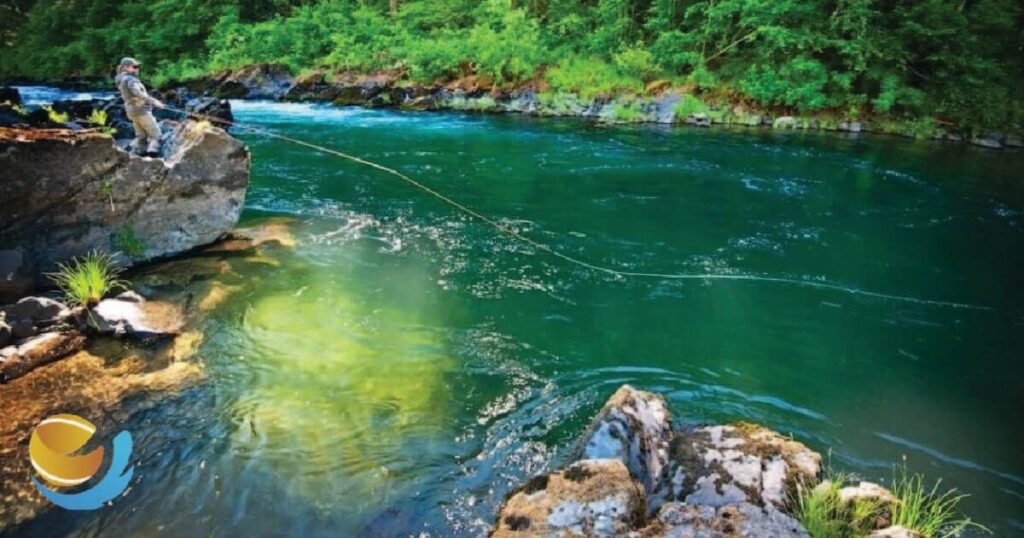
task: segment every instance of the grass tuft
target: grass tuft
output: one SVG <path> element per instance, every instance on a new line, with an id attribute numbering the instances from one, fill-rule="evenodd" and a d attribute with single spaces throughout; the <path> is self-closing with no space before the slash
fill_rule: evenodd
<path id="1" fill-rule="evenodd" d="M 986 532 L 990 532 L 987 528 L 974 522 L 969 518 L 964 518 L 957 509 L 958 505 L 967 495 L 958 493 L 954 488 L 940 493 L 941 479 L 929 489 L 925 486 L 922 474 L 908 474 L 905 464 L 895 470 L 892 491 L 897 500 L 891 505 L 892 515 L 891 520 L 893 525 L 899 525 L 918 532 L 928 537 L 944 538 L 960 536 L 966 529 L 973 528 Z"/>
<path id="2" fill-rule="evenodd" d="M 851 538 L 865 536 L 871 532 L 875 518 L 883 510 L 883 506 L 877 502 L 869 500 L 858 500 L 853 503 L 844 503 L 839 494 L 848 478 L 846 474 L 839 473 L 832 476 L 830 480 L 821 483 L 814 487 L 804 484 L 799 486 L 796 507 L 796 515 L 812 538 Z"/>
<path id="3" fill-rule="evenodd" d="M 117 288 L 126 287 L 126 283 L 118 278 L 122 270 L 115 266 L 113 259 L 106 253 L 94 251 L 81 258 L 73 258 L 68 264 L 59 264 L 56 272 L 45 274 L 63 293 L 70 304 L 77 306 L 91 307 L 96 305 L 107 293 Z"/>
<path id="4" fill-rule="evenodd" d="M 894 468 L 893 486 L 891 491 L 895 499 L 889 502 L 866 499 L 858 499 L 851 503 L 845 503 L 840 496 L 840 491 L 852 477 L 842 473 L 832 474 L 830 480 L 817 484 L 799 484 L 795 508 L 795 514 L 812 538 L 851 538 L 867 536 L 875 529 L 876 521 L 887 520 L 892 526 L 901 526 L 930 538 L 948 538 L 960 536 L 965 530 L 972 528 L 988 533 L 988 529 L 963 516 L 958 510 L 958 504 L 967 496 L 951 490 L 940 493 L 941 480 L 935 483 L 930 489 L 925 487 L 923 476 L 919 474 L 908 474 L 905 464 Z"/>

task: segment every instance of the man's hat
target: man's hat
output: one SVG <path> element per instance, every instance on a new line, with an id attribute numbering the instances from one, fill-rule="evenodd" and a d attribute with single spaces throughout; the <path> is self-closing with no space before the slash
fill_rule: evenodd
<path id="1" fill-rule="evenodd" d="M 138 61 L 133 58 L 129 57 L 125 57 L 120 60 L 119 67 L 132 66 L 137 66 L 142 65 Z"/>

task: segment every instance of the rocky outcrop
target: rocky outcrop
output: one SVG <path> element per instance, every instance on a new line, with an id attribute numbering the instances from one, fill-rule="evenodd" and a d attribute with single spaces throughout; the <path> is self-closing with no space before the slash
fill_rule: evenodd
<path id="1" fill-rule="evenodd" d="M 217 127 L 189 120 L 184 122 L 163 121 L 164 139 L 161 159 L 136 157 L 117 147 L 110 137 L 96 132 L 75 132 L 64 130 L 33 130 L 0 128 L 0 198 L 5 201 L 5 211 L 0 214 L 0 244 L 10 248 L 20 248 L 39 280 L 42 272 L 53 270 L 58 263 L 94 250 L 119 253 L 118 260 L 126 266 L 138 261 L 175 254 L 214 241 L 234 227 L 241 211 L 248 182 L 250 159 L 246 146 Z"/>
<path id="2" fill-rule="evenodd" d="M 585 536 L 623 536 L 644 519 L 644 498 L 642 486 L 634 480 L 623 463 L 616 459 L 579 460 L 561 471 L 534 478 L 509 498 L 502 510 L 493 536 L 498 537 L 531 535 L 540 536 L 580 535 Z"/>
<path id="3" fill-rule="evenodd" d="M 723 426 L 706 426 L 675 432 L 663 397 L 624 385 L 613 395 L 590 426 L 572 457 L 577 460 L 565 469 L 534 478 L 510 495 L 499 514 L 494 535 L 573 536 L 740 536 L 807 537 L 807 533 L 791 512 L 791 502 L 798 484 L 813 483 L 820 472 L 820 456 L 803 445 L 760 426 L 745 423 Z"/>

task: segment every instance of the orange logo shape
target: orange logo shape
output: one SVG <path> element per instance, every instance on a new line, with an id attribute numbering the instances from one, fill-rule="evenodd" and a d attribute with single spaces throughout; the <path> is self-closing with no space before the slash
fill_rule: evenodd
<path id="1" fill-rule="evenodd" d="M 48 417 L 37 425 L 30 438 L 29 449 L 31 463 L 39 475 L 54 485 L 63 486 L 72 486 L 85 482 L 97 472 L 102 462 L 104 452 L 102 445 L 82 455 L 73 455 L 91 439 L 96 430 L 95 425 L 80 417 L 69 414 L 60 414 Z"/>

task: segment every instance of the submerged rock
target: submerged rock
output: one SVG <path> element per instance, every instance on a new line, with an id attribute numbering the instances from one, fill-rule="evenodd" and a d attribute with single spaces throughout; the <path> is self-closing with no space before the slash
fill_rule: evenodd
<path id="1" fill-rule="evenodd" d="M 163 159 L 135 157 L 116 147 L 109 137 L 94 132 L 0 129 L 0 198 L 10 210 L 0 213 L 0 244 L 22 248 L 41 281 L 40 272 L 53 270 L 57 263 L 96 250 L 122 253 L 120 260 L 123 264 L 179 253 L 215 240 L 236 225 L 243 203 L 249 176 L 250 157 L 245 145 L 218 128 L 192 121 L 180 123 L 166 121 Z"/>
<path id="2" fill-rule="evenodd" d="M 11 351 L 7 351 L 8 355 L 0 355 L 0 383 L 4 383 L 22 376 L 38 367 L 55 361 L 73 353 L 83 348 L 86 342 L 86 338 L 78 332 L 47 332 L 31 338 L 22 343 Z"/>

